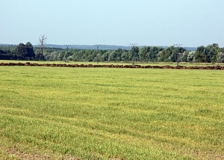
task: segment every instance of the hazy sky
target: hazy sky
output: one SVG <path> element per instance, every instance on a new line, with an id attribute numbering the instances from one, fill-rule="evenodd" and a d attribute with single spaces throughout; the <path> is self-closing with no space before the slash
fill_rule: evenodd
<path id="1" fill-rule="evenodd" d="M 1 7 L 0 12 L 0 43 L 7 44 L 16 44 L 30 42 L 33 44 L 38 44 L 38 38 L 43 34 L 47 35 L 47 44 L 85 44 L 89 45 L 98 44 L 121 45 L 128 45 L 131 43 L 138 43 L 138 45 L 159 46 L 164 45 L 169 46 L 175 44 L 183 44 L 183 46 L 192 46 L 196 47 L 200 45 L 205 45 L 217 43 L 224 48 L 224 0 L 0 0 Z"/>

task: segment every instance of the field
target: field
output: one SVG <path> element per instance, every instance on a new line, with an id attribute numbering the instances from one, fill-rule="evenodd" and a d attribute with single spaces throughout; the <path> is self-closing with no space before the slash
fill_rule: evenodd
<path id="1" fill-rule="evenodd" d="M 0 66 L 0 159 L 224 159 L 224 70 L 188 70 L 132 69 L 102 68 L 60 68 L 48 67 Z"/>
<path id="2" fill-rule="evenodd" d="M 98 62 L 100 63 L 94 62 L 78 62 L 70 61 L 66 62 L 62 61 L 35 61 L 17 60 L 0 60 L 0 63 L 24 63 L 28 62 L 33 63 L 44 64 L 48 63 L 49 64 L 82 64 L 86 65 L 90 64 L 97 65 L 95 64 L 103 65 L 107 65 L 111 64 L 116 65 L 132 65 L 132 62 Z M 144 66 L 148 65 L 155 66 L 164 66 L 168 65 L 171 66 L 175 66 L 178 64 L 175 62 L 135 62 L 135 64 Z M 224 66 L 224 63 L 213 63 L 215 64 L 209 63 L 196 63 L 184 62 L 180 62 L 179 65 L 184 66 L 215 66 L 219 65 L 220 66 Z"/>

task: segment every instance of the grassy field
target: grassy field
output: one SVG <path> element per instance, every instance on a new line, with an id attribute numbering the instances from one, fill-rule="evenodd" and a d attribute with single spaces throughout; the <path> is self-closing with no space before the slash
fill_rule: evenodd
<path id="1" fill-rule="evenodd" d="M 224 159 L 224 71 L 197 70 L 118 69 L 102 68 L 62 68 L 40 67 L 10 67 L 0 66 L 0 159 L 76 159 L 181 159 Z"/>
<path id="2" fill-rule="evenodd" d="M 132 62 L 98 62 L 100 63 L 94 62 L 78 62 L 70 61 L 66 62 L 62 61 L 35 61 L 17 60 L 0 60 L 0 64 L 1 62 L 6 63 L 10 63 L 8 62 L 17 63 L 19 62 L 24 63 L 28 62 L 33 63 L 38 63 L 42 64 L 46 63 L 51 64 L 86 64 L 97 64 L 102 65 L 106 64 L 123 65 L 132 65 Z M 177 63 L 175 62 L 142 62 L 136 62 L 135 64 L 139 65 L 143 65 L 143 66 L 147 65 L 156 66 L 164 66 L 168 65 L 173 66 L 177 66 Z M 184 62 L 180 62 L 179 65 L 184 66 L 218 66 L 216 65 L 224 66 L 224 63 L 213 63 L 215 64 L 209 63 L 194 63 Z"/>

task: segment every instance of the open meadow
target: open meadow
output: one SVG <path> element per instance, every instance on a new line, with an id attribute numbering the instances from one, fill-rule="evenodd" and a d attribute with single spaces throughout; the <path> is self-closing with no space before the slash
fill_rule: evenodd
<path id="1" fill-rule="evenodd" d="M 50 67 L 0 66 L 0 159 L 134 159 L 224 159 L 224 70 L 179 70 L 157 69 L 101 68 L 64 68 Z"/>
<path id="2" fill-rule="evenodd" d="M 36 61 L 18 60 L 0 60 L 0 63 L 23 63 L 25 64 L 26 62 L 42 64 L 68 64 L 80 64 L 78 65 L 82 64 L 86 65 L 90 64 L 95 65 L 111 65 L 109 64 L 118 65 L 132 65 L 132 61 L 128 62 L 98 62 L 100 63 L 94 62 L 83 62 L 67 61 L 68 62 L 62 61 Z M 137 65 L 145 66 L 149 65 L 154 66 L 168 66 L 166 65 L 173 66 L 177 66 L 177 63 L 176 62 L 138 62 L 140 61 L 134 63 Z M 224 63 L 213 63 L 215 64 L 209 63 L 195 63 L 185 62 L 181 62 L 179 63 L 178 64 L 181 66 L 215 66 L 219 65 L 220 66 L 224 66 Z"/>

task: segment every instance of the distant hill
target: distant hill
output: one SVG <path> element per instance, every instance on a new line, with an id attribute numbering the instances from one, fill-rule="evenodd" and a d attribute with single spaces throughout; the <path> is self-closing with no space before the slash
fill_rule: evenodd
<path id="1" fill-rule="evenodd" d="M 50 44 L 46 44 L 46 47 L 53 48 L 60 48 L 64 49 L 68 47 L 67 46 L 70 48 L 75 49 L 83 49 L 83 50 L 87 49 L 92 50 L 97 49 L 97 46 L 93 45 L 58 45 Z M 129 50 L 131 49 L 131 46 L 127 46 L 111 45 L 99 45 L 98 49 L 101 50 L 115 50 L 119 48 Z M 183 47 L 188 51 L 193 51 L 197 49 L 196 47 Z M 168 46 L 159 46 L 163 48 L 168 48 Z M 141 47 L 143 46 L 138 46 Z"/>
<path id="2" fill-rule="evenodd" d="M 46 44 L 45 47 L 50 48 L 59 48 L 66 49 L 67 47 L 68 46 L 68 48 L 73 49 L 80 49 L 87 50 L 85 49 L 93 50 L 98 48 L 95 46 L 96 45 L 60 45 L 50 44 Z M 129 50 L 131 49 L 131 46 L 127 46 L 111 45 L 99 45 L 98 47 L 99 50 L 115 50 L 119 48 Z M 196 50 L 196 47 L 183 47 L 187 49 L 185 50 L 192 51 Z M 14 44 L 0 44 L 0 46 L 17 46 Z M 159 46 L 163 48 L 167 48 L 169 46 Z M 38 47 L 38 45 L 34 45 L 34 47 Z M 140 46 L 138 47 L 143 47 L 141 46 Z"/>
<path id="3" fill-rule="evenodd" d="M 188 51 L 195 51 L 197 48 L 198 47 L 183 47 Z"/>
<path id="4" fill-rule="evenodd" d="M 18 45 L 12 44 L 0 44 L 0 46 L 16 46 Z"/>
<path id="5" fill-rule="evenodd" d="M 97 49 L 97 46 L 93 45 L 60 45 L 51 44 L 47 44 L 44 46 L 51 48 L 60 48 L 64 49 L 68 47 L 67 46 L 69 47 L 67 48 L 77 49 L 81 49 L 85 50 L 86 49 L 92 50 Z M 108 45 L 99 45 L 98 48 L 100 50 L 114 50 L 119 48 L 124 49 L 130 50 L 129 49 L 132 47 L 130 46 L 124 46 Z"/>

